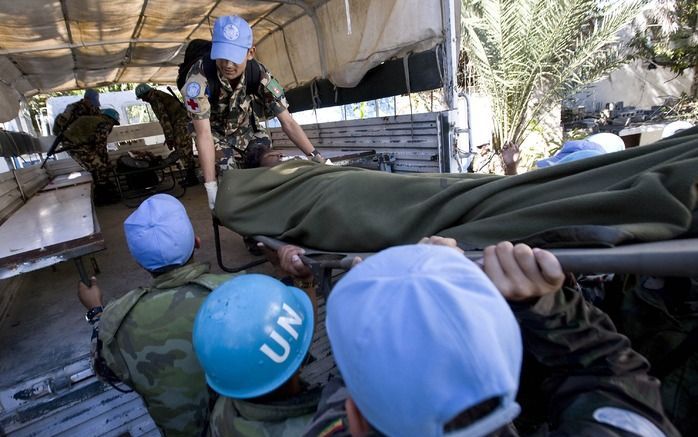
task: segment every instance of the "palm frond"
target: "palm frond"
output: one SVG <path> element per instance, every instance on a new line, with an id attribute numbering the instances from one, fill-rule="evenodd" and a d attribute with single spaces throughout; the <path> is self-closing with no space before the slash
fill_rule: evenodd
<path id="1" fill-rule="evenodd" d="M 562 98 L 582 85 L 596 80 L 624 62 L 626 58 L 617 39 L 617 33 L 639 13 L 648 0 L 618 0 L 601 3 L 597 0 L 463 0 L 462 30 L 463 46 L 474 69 L 479 90 L 490 96 L 495 119 L 494 140 L 495 149 L 509 140 L 520 144 L 532 120 L 538 119 L 542 110 L 554 100 Z"/>

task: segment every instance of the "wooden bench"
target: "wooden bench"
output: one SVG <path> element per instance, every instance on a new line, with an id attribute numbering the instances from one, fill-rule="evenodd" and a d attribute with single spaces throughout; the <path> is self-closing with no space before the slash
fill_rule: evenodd
<path id="1" fill-rule="evenodd" d="M 303 129 L 314 146 L 326 157 L 331 159 L 335 156 L 370 151 L 376 152 L 373 158 L 382 170 L 404 173 L 437 173 L 446 170 L 447 164 L 443 162 L 442 137 L 444 119 L 440 113 L 421 114 L 381 117 L 358 120 L 302 125 Z M 270 130 L 273 147 L 291 155 L 297 155 L 301 153 L 279 127 Z"/>
<path id="2" fill-rule="evenodd" d="M 105 248 L 92 200 L 92 179 L 88 172 L 79 171 L 75 162 L 71 160 L 42 168 L 40 156 L 44 150 L 39 140 L 26 134 L 3 131 L 0 135 L 0 149 L 4 158 L 12 165 L 9 171 L 0 174 L 0 262 L 0 279 L 5 279 L 72 259 L 74 260 L 83 280 L 87 280 L 81 257 Z M 22 168 L 15 166 L 18 160 L 35 154 L 40 157 L 32 164 Z M 21 141 L 25 143 L 21 148 L 16 145 Z"/>

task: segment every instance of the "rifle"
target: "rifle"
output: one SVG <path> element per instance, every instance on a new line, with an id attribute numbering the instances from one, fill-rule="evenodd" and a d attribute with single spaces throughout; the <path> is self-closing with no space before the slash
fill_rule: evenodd
<path id="1" fill-rule="evenodd" d="M 57 136 L 56 137 L 54 141 L 50 147 L 44 160 L 40 168 L 43 169 L 45 166 L 49 158 L 56 153 L 56 150 L 63 137 L 63 133 L 62 133 Z"/>

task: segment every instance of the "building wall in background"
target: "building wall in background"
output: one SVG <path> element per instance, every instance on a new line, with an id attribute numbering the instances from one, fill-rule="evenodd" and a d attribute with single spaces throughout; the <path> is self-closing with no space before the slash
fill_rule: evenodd
<path id="1" fill-rule="evenodd" d="M 587 112 L 597 112 L 605 108 L 607 103 L 616 103 L 622 101 L 624 106 L 632 106 L 643 109 L 648 109 L 655 105 L 662 105 L 669 97 L 678 97 L 683 93 L 689 93 L 693 78 L 693 73 L 689 68 L 681 75 L 677 76 L 668 69 L 660 67 L 651 70 L 647 68 L 647 62 L 637 61 L 626 65 L 615 71 L 607 78 L 592 85 L 565 102 L 565 106 L 572 108 L 583 106 Z"/>

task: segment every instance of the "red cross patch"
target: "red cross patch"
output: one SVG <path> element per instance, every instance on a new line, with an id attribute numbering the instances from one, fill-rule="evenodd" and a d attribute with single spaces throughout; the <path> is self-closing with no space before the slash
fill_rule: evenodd
<path id="1" fill-rule="evenodd" d="M 198 112 L 199 108 L 199 106 L 197 102 L 193 99 L 191 98 L 186 101 L 186 104 L 190 107 L 193 112 Z"/>

